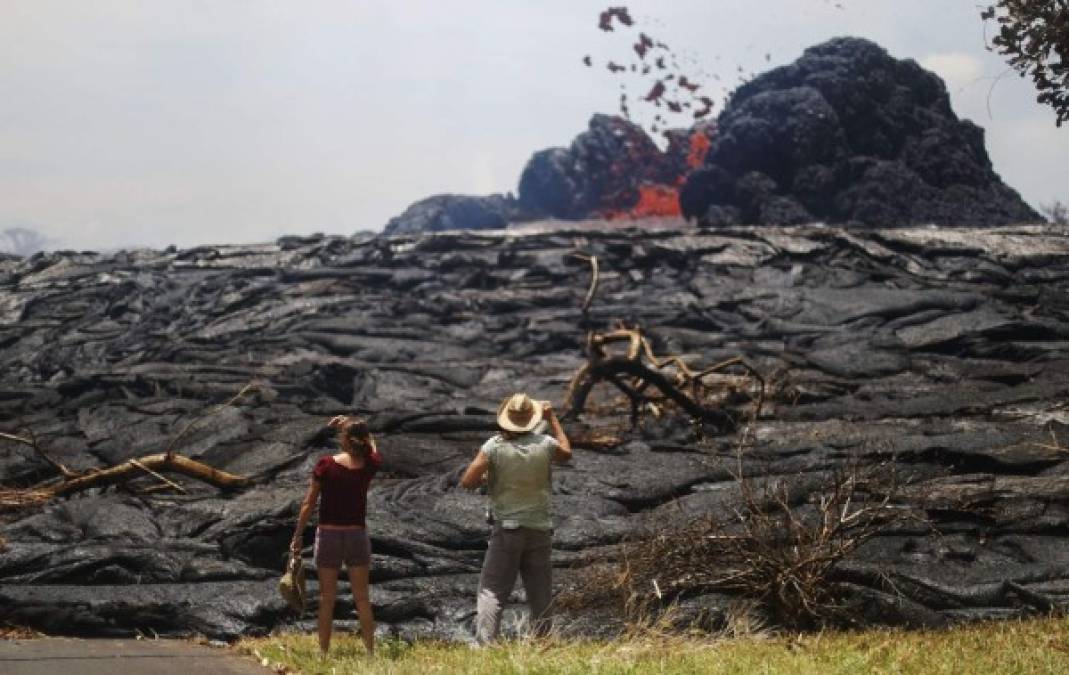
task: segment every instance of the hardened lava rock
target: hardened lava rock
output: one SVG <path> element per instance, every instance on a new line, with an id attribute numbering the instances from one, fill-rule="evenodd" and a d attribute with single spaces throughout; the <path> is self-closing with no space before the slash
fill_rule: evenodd
<path id="1" fill-rule="evenodd" d="M 829 226 L 689 228 L 680 220 L 676 230 L 567 229 L 543 223 L 542 231 L 339 237 L 286 237 L 272 244 L 96 253 L 56 252 L 0 261 L 0 432 L 35 435 L 42 448 L 76 472 L 102 468 L 165 449 L 193 422 L 174 449 L 187 456 L 253 480 L 252 488 L 226 492 L 175 474 L 183 494 L 147 474 L 122 486 L 90 489 L 32 508 L 0 511 L 0 621 L 64 634 L 237 636 L 295 624 L 311 631 L 314 606 L 304 618 L 291 615 L 275 589 L 311 469 L 318 457 L 336 451 L 327 418 L 351 412 L 368 416 L 387 463 L 369 493 L 369 529 L 373 545 L 372 600 L 383 628 L 404 636 L 459 637 L 470 631 L 478 573 L 486 545 L 485 496 L 457 489 L 456 475 L 492 431 L 499 400 L 516 389 L 560 404 L 569 380 L 583 363 L 586 329 L 607 330 L 619 320 L 642 327 L 657 354 L 677 354 L 695 367 L 742 355 L 769 378 L 769 405 L 748 432 L 743 472 L 759 481 L 789 480 L 800 505 L 819 500 L 820 477 L 847 464 L 895 461 L 905 504 L 926 514 L 927 523 L 894 523 L 836 568 L 835 578 L 865 622 L 921 625 L 1042 613 L 1069 604 L 1069 411 L 1069 234 L 1052 226 L 951 229 L 918 228 L 850 229 Z M 647 415 L 630 431 L 628 403 L 597 389 L 585 414 L 566 426 L 577 442 L 574 464 L 554 470 L 554 560 L 558 589 L 571 581 L 586 554 L 598 557 L 646 523 L 671 525 L 695 514 L 729 517 L 739 502 L 737 435 L 699 437 L 686 417 Z M 25 446 L 0 439 L 0 489 L 18 488 L 57 478 L 56 470 Z M 577 249 L 598 257 L 602 280 L 588 312 L 581 309 L 590 282 L 590 264 L 572 255 Z M 715 594 L 686 600 L 710 611 L 726 610 L 737 598 Z M 234 405 L 217 408 L 252 380 L 260 387 Z M 310 528 L 304 554 L 314 599 Z M 352 617 L 351 599 L 341 594 L 338 617 Z M 566 620 L 578 631 L 607 625 Z"/>

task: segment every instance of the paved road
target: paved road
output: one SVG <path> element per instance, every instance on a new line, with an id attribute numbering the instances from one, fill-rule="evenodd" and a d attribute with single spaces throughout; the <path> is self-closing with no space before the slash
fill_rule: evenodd
<path id="1" fill-rule="evenodd" d="M 250 659 L 241 657 L 226 649 L 203 646 L 179 640 L 87 639 L 53 638 L 19 640 L 0 640 L 0 672 L 4 675 L 105 675 L 189 675 L 204 673 L 227 675 L 264 675 L 267 671 Z"/>

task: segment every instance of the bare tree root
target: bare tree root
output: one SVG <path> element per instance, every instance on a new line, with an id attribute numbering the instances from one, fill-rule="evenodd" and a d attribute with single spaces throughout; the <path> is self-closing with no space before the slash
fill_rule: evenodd
<path id="1" fill-rule="evenodd" d="M 741 356 L 698 370 L 692 369 L 681 357 L 674 355 L 658 358 L 649 341 L 638 328 L 620 328 L 611 332 L 587 334 L 587 361 L 571 379 L 566 394 L 563 418 L 574 418 L 584 411 L 589 394 L 597 384 L 604 381 L 618 389 L 629 400 L 631 425 L 635 427 L 644 409 L 660 416 L 664 404 L 671 403 L 681 409 L 702 427 L 711 427 L 721 434 L 736 430 L 742 415 L 728 408 L 740 400 L 753 403 L 749 416 L 758 417 L 764 404 L 766 387 L 765 378 Z M 612 354 L 605 348 L 615 343 L 627 343 L 626 354 Z M 743 375 L 724 372 L 731 368 L 743 370 Z M 756 388 L 756 396 L 750 393 Z"/>

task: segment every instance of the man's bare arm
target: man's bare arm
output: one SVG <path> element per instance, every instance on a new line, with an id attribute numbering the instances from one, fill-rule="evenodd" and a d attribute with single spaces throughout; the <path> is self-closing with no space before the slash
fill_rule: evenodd
<path id="1" fill-rule="evenodd" d="M 566 462 L 572 459 L 572 451 L 570 443 L 559 421 L 556 416 L 551 403 L 547 402 L 543 402 L 543 414 L 559 446 L 555 451 L 553 459 L 557 462 Z"/>
<path id="2" fill-rule="evenodd" d="M 490 466 L 489 457 L 480 449 L 463 474 L 460 480 L 461 487 L 468 489 L 475 489 L 481 485 Z"/>

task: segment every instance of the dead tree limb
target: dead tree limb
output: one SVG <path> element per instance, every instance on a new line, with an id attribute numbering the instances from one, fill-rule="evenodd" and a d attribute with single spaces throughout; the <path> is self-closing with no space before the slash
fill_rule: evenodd
<path id="1" fill-rule="evenodd" d="M 245 395 L 251 391 L 255 391 L 260 388 L 259 384 L 255 382 L 251 382 L 244 386 L 241 390 L 227 401 L 217 406 L 208 412 L 192 420 L 171 440 L 164 453 L 169 456 L 173 455 L 179 441 L 185 437 L 197 424 L 221 412 L 238 401 Z"/>
<path id="2" fill-rule="evenodd" d="M 632 426 L 636 426 L 638 422 L 638 418 L 643 404 L 645 400 L 643 396 L 629 385 L 621 380 L 616 374 L 606 374 L 604 378 L 618 388 L 629 400 L 631 405 L 630 420 Z"/>
<path id="3" fill-rule="evenodd" d="M 0 432 L 0 438 L 26 445 L 32 448 L 36 454 L 58 471 L 66 478 L 72 478 L 80 475 L 54 459 L 42 450 L 38 444 L 36 436 L 31 429 L 26 429 L 27 438 Z"/>
<path id="4" fill-rule="evenodd" d="M 599 270 L 598 256 L 577 254 L 576 257 L 587 260 L 591 266 L 592 275 L 590 285 L 582 306 L 582 311 L 585 316 L 587 314 L 597 291 L 600 279 Z"/>
<path id="5" fill-rule="evenodd" d="M 40 488 L 56 496 L 66 495 L 95 487 L 100 487 L 123 482 L 147 469 L 157 472 L 168 471 L 188 476 L 220 488 L 233 488 L 246 487 L 252 483 L 249 478 L 222 471 L 192 459 L 177 454 L 161 453 L 129 460 L 112 467 L 90 473 L 49 486 Z"/>
<path id="6" fill-rule="evenodd" d="M 68 495 L 88 489 L 122 483 L 145 474 L 149 475 L 160 481 L 160 487 L 186 492 L 182 486 L 164 476 L 161 471 L 185 475 L 222 489 L 242 488 L 252 484 L 251 479 L 223 471 L 176 453 L 175 447 L 199 422 L 220 412 L 251 391 L 259 389 L 260 385 L 254 382 L 248 384 L 229 400 L 190 422 L 171 440 L 164 452 L 130 459 L 117 465 L 101 469 L 93 468 L 82 472 L 74 471 L 51 457 L 41 449 L 32 430 L 26 430 L 25 436 L 0 432 L 0 439 L 16 442 L 30 447 L 60 474 L 60 478 L 53 478 L 28 488 L 8 487 L 0 486 L 0 510 L 14 510 L 42 504 L 57 496 Z"/>
<path id="7" fill-rule="evenodd" d="M 100 470 L 93 470 L 57 481 L 40 484 L 29 488 L 0 488 L 0 511 L 11 511 L 43 504 L 55 497 L 73 494 L 87 489 L 123 483 L 146 472 L 164 483 L 165 487 L 186 491 L 180 486 L 159 473 L 165 471 L 189 476 L 219 488 L 229 489 L 245 487 L 252 483 L 249 478 L 225 472 L 181 455 L 161 453 L 128 460 L 115 466 Z"/>
<path id="8" fill-rule="evenodd" d="M 590 378 L 610 380 L 621 375 L 627 375 L 640 379 L 659 390 L 665 397 L 675 403 L 693 418 L 712 426 L 719 432 L 728 432 L 734 430 L 737 423 L 733 416 L 718 409 L 704 407 L 679 390 L 669 378 L 657 371 L 647 367 L 639 361 L 620 357 L 611 357 L 594 363 L 588 372 Z M 581 396 L 577 395 L 571 398 L 566 409 L 569 413 L 580 411 L 585 405 L 585 399 L 590 390 L 589 386 Z"/>
<path id="9" fill-rule="evenodd" d="M 188 492 L 180 485 L 174 482 L 135 459 L 128 461 L 145 472 L 159 480 L 163 487 L 174 489 L 182 493 Z"/>
<path id="10" fill-rule="evenodd" d="M 660 402 L 672 402 L 703 427 L 711 427 L 719 433 L 735 431 L 741 416 L 727 409 L 734 392 L 745 391 L 746 399 L 754 402 L 751 415 L 756 418 L 764 404 L 766 385 L 765 378 L 740 356 L 697 371 L 691 368 L 680 356 L 670 355 L 659 358 L 655 353 L 650 342 L 639 329 L 622 327 L 605 333 L 589 332 L 586 345 L 587 361 L 570 380 L 563 407 L 563 418 L 573 418 L 582 412 L 594 385 L 603 381 L 613 385 L 623 393 L 629 401 L 632 427 L 637 425 L 639 413 L 647 406 L 658 414 Z M 611 344 L 626 344 L 626 352 L 613 354 L 606 350 Z M 737 366 L 746 371 L 746 375 L 728 374 L 723 371 Z M 750 392 L 755 382 L 758 394 L 755 398 Z M 657 398 L 650 388 L 661 395 Z"/>
<path id="11" fill-rule="evenodd" d="M 32 488 L 28 489 L 0 487 L 0 513 L 7 511 L 13 511 L 21 509 L 40 505 L 46 502 L 52 498 L 52 494 L 46 490 Z"/>

